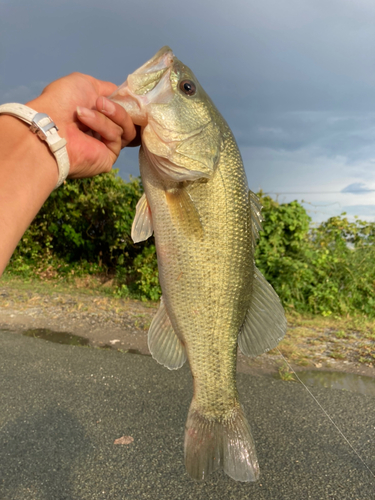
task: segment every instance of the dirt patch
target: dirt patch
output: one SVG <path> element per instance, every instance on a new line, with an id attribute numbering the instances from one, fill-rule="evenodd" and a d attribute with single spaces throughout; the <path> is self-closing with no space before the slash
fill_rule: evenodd
<path id="1" fill-rule="evenodd" d="M 55 291 L 50 287 L 38 287 L 37 291 L 10 284 L 3 284 L 0 288 L 0 329 L 17 332 L 22 332 L 33 329 L 46 329 L 58 332 L 66 332 L 88 339 L 89 345 L 96 347 L 106 347 L 122 351 L 138 352 L 145 355 L 149 355 L 147 344 L 147 332 L 158 306 L 157 304 L 106 296 L 97 291 L 88 294 L 76 288 L 71 294 L 67 291 Z M 371 329 L 357 329 L 351 324 L 344 325 L 339 322 L 297 317 L 290 317 L 287 335 L 277 349 L 256 358 L 248 358 L 239 353 L 238 358 L 238 371 L 256 375 L 276 373 L 280 370 L 288 370 L 286 362 L 290 364 L 295 371 L 309 369 L 342 371 L 375 377 L 375 338 Z"/>
<path id="2" fill-rule="evenodd" d="M 125 350 L 132 349 L 137 350 L 144 354 L 149 354 L 147 346 L 147 332 L 158 305 L 129 300 L 118 299 L 102 296 L 93 296 L 80 293 L 71 294 L 58 292 L 48 293 L 17 290 L 9 286 L 0 288 L 0 328 L 12 331 L 22 331 L 34 329 L 47 329 L 62 332 L 68 332 L 79 336 L 88 338 L 91 346 L 96 347 L 110 346 L 117 349 Z"/>

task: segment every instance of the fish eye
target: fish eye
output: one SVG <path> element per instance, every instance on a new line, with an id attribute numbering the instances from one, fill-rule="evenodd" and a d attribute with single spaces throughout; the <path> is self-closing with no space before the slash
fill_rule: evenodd
<path id="1" fill-rule="evenodd" d="M 184 80 L 180 82 L 180 90 L 186 94 L 186 95 L 191 96 L 195 94 L 196 92 L 196 86 L 194 82 L 190 80 Z"/>

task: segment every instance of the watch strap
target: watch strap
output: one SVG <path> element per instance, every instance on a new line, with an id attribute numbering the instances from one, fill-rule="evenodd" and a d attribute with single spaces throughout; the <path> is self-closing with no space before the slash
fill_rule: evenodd
<path id="1" fill-rule="evenodd" d="M 55 189 L 59 187 L 64 181 L 68 175 L 70 166 L 69 159 L 66 147 L 66 140 L 58 135 L 58 128 L 49 116 L 43 113 L 39 113 L 25 105 L 16 103 L 8 103 L 6 104 L 0 105 L 0 114 L 7 114 L 22 120 L 30 125 L 30 130 L 47 143 L 51 151 L 54 155 L 57 161 L 59 177 Z"/>

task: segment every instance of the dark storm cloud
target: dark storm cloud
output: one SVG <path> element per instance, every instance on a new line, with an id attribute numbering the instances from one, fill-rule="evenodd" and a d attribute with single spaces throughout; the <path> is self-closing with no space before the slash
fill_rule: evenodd
<path id="1" fill-rule="evenodd" d="M 106 0 L 64 0 L 44 1 L 13 0 L 1 3 L 0 12 L 0 102 L 14 100 L 24 102 L 38 94 L 45 83 L 73 71 L 79 71 L 119 83 L 165 44 L 170 45 L 178 57 L 192 69 L 233 130 L 245 160 L 248 175 L 266 190 L 312 189 L 324 191 L 326 182 L 338 192 L 353 183 L 375 183 L 375 70 L 373 62 L 375 5 L 373 0 L 239 0 L 226 1 L 214 0 L 179 2 L 172 0 Z M 119 165 L 123 175 L 137 172 L 135 151 L 121 154 Z"/>
<path id="2" fill-rule="evenodd" d="M 353 160 L 369 153 L 362 149 L 370 147 L 374 153 L 375 113 L 351 113 L 328 111 L 291 111 L 268 113 L 257 112 L 249 114 L 248 110 L 232 109 L 228 111 L 228 121 L 234 122 L 232 128 L 239 144 L 243 146 L 266 147 L 277 149 L 295 150 L 310 146 L 318 146 L 329 155 L 344 155 Z"/>

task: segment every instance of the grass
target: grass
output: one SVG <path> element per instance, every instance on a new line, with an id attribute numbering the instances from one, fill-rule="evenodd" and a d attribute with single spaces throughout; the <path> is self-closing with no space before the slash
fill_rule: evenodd
<path id="1" fill-rule="evenodd" d="M 296 381 L 296 380 L 293 373 L 291 372 L 289 367 L 284 363 L 279 368 L 278 373 L 281 380 L 286 381 Z"/>
<path id="2" fill-rule="evenodd" d="M 336 362 L 356 362 L 375 368 L 375 321 L 362 316 L 352 317 L 328 317 L 309 315 L 303 315 L 295 313 L 287 313 L 288 325 L 288 332 L 278 348 L 267 353 L 272 356 L 279 356 L 278 350 L 291 362 L 296 365 L 305 366 L 313 365 L 318 366 L 322 363 L 330 364 L 330 360 Z"/>
<path id="3" fill-rule="evenodd" d="M 335 333 L 336 337 L 340 339 L 343 338 L 347 338 L 347 335 L 345 331 L 341 330 L 340 330 L 336 332 Z"/>
<path id="4" fill-rule="evenodd" d="M 330 353 L 329 356 L 334 359 L 342 360 L 346 359 L 345 354 L 337 351 L 334 351 Z"/>
<path id="5" fill-rule="evenodd" d="M 296 365 L 305 366 L 332 361 L 339 362 L 347 361 L 360 363 L 375 368 L 375 321 L 362 316 L 350 317 L 328 317 L 309 315 L 303 315 L 287 311 L 288 333 L 278 347 L 285 358 L 290 362 Z M 128 300 L 116 296 L 116 289 L 113 283 L 108 283 L 109 278 L 105 276 L 88 275 L 84 276 L 71 276 L 67 279 L 49 279 L 31 278 L 25 279 L 6 272 L 0 280 L 0 290 L 2 285 L 11 289 L 12 300 L 16 303 L 18 299 L 26 301 L 31 304 L 33 300 L 40 301 L 41 297 L 35 295 L 50 296 L 60 294 L 58 304 L 65 304 L 64 294 L 68 295 L 76 299 L 68 307 L 80 311 L 100 309 L 110 310 L 123 313 L 127 308 Z M 151 320 L 145 317 L 141 312 L 132 311 L 138 327 L 147 330 Z M 142 302 L 143 307 L 155 308 L 155 302 Z M 278 349 L 267 352 L 272 356 L 279 356 Z M 283 377 L 288 377 L 287 371 L 282 367 Z M 7 307 L 6 299 L 1 298 L 3 307 Z M 110 286 L 103 286 L 106 282 Z"/>
<path id="6" fill-rule="evenodd" d="M 88 275 L 84 277 L 72 277 L 68 279 L 40 279 L 39 277 L 29 278 L 26 279 L 8 272 L 5 272 L 0 279 L 0 288 L 2 284 L 9 285 L 14 289 L 21 291 L 28 291 L 32 289 L 34 293 L 42 293 L 47 294 L 60 293 L 79 294 L 96 295 L 113 296 L 113 290 L 104 286 L 103 285 L 103 277 Z"/>

